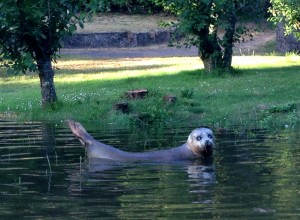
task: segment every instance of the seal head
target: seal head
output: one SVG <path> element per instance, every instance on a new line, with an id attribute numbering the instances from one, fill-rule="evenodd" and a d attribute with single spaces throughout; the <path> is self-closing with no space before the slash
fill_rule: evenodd
<path id="1" fill-rule="evenodd" d="M 213 153 L 214 143 L 214 137 L 213 133 L 210 129 L 206 128 L 198 128 L 194 130 L 193 130 L 189 136 L 187 141 L 187 145 L 190 150 L 196 155 L 202 157 L 211 157 Z"/>

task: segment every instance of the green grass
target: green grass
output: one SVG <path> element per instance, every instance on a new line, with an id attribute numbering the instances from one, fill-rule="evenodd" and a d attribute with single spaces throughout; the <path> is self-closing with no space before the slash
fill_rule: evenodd
<path id="1" fill-rule="evenodd" d="M 203 71 L 200 60 L 196 57 L 168 58 L 118 59 L 93 60 L 85 58 L 79 59 L 61 58 L 55 66 L 56 70 L 55 84 L 59 100 L 57 111 L 42 111 L 40 104 L 39 78 L 35 75 L 6 76 L 2 73 L 0 84 L 0 110 L 3 116 L 13 117 L 19 120 L 52 120 L 57 121 L 69 118 L 81 121 L 96 121 L 103 123 L 117 123 L 121 126 L 133 123 L 154 125 L 167 124 L 181 124 L 185 126 L 195 126 L 204 125 L 216 127 L 230 127 L 237 126 L 242 127 L 269 128 L 274 129 L 287 127 L 292 128 L 299 124 L 300 64 L 300 57 L 292 54 L 286 56 L 250 56 L 234 57 L 235 74 L 219 76 L 215 74 L 208 74 Z M 142 100 L 125 100 L 124 91 L 141 88 L 149 90 L 149 96 Z M 120 114 L 111 109 L 114 104 L 121 101 L 129 102 L 130 114 Z M 163 102 L 163 95 L 176 95 L 177 101 L 173 104 Z"/>

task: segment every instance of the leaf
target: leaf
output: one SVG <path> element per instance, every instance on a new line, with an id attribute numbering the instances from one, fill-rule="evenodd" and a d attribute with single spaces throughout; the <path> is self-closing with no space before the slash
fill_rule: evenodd
<path id="1" fill-rule="evenodd" d="M 76 31 L 77 29 L 77 28 L 75 24 L 71 24 L 69 28 L 69 31 L 72 33 Z"/>
<path id="2" fill-rule="evenodd" d="M 81 29 L 82 28 L 83 30 L 84 26 L 84 23 L 80 21 L 78 22 L 80 23 L 78 23 Z"/>

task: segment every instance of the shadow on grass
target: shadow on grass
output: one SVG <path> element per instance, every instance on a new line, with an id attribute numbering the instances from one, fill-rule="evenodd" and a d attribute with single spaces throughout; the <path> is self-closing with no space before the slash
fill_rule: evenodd
<path id="1" fill-rule="evenodd" d="M 189 77 L 201 79 L 209 79 L 214 78 L 219 79 L 231 77 L 241 77 L 246 75 L 249 76 L 253 75 L 262 74 L 261 76 L 268 74 L 272 77 L 278 77 L 272 74 L 278 73 L 291 74 L 300 74 L 300 65 L 293 65 L 295 66 L 279 67 L 272 67 L 264 68 L 266 67 L 256 68 L 251 68 L 253 69 L 248 68 L 242 69 L 244 68 L 236 68 L 229 72 L 219 70 L 211 72 L 208 72 L 203 69 L 189 70 L 177 71 L 179 72 L 170 75 L 166 74 L 154 75 L 148 76 L 150 75 L 143 75 L 143 72 L 141 72 L 141 76 L 135 76 L 134 78 L 142 77 L 144 79 L 150 79 L 154 78 L 161 79 L 171 79 L 177 77 L 189 78 Z M 79 70 L 70 69 L 57 71 L 57 73 L 62 75 L 65 74 L 70 74 L 70 73 L 75 75 L 84 73 L 95 74 L 111 72 L 119 72 L 131 70 L 134 71 L 141 70 L 148 70 L 149 72 L 153 69 L 169 67 L 173 65 L 145 65 L 143 66 L 133 67 L 131 66 L 119 68 L 95 68 Z M 104 80 L 107 81 L 111 80 L 115 82 L 119 80 L 121 81 L 124 80 L 126 81 L 128 79 L 118 79 L 116 75 L 116 78 Z M 96 81 L 99 79 L 95 79 Z"/>
<path id="2" fill-rule="evenodd" d="M 248 77 L 244 79 L 252 82 L 239 82 L 246 87 L 257 84 L 258 85 L 278 86 L 282 86 L 282 84 L 272 85 L 272 78 L 276 84 L 282 81 L 282 83 L 291 82 L 288 84 L 293 84 L 299 80 L 300 80 L 300 65 L 298 66 L 278 67 L 268 68 L 236 69 L 230 73 L 220 74 L 220 71 L 209 73 L 203 69 L 178 71 L 178 73 L 162 75 L 143 75 L 131 77 L 118 79 L 117 77 L 103 80 L 99 79 L 92 80 L 87 83 L 91 85 L 107 87 L 115 87 L 119 90 L 123 87 L 126 89 L 136 89 L 141 88 L 148 89 L 163 90 L 167 88 L 172 91 L 172 90 L 177 91 L 183 88 L 187 88 L 196 89 L 200 88 L 200 83 L 207 81 L 209 82 L 211 88 L 215 88 L 222 87 L 222 80 Z M 70 83 L 68 86 L 74 86 L 76 87 L 83 83 L 82 81 Z M 99 71 L 105 72 L 105 71 L 109 72 L 111 70 L 96 69 L 98 70 L 93 70 L 95 74 Z M 72 74 L 78 74 L 83 72 L 72 72 Z M 236 90 L 233 86 L 231 89 Z M 149 69 L 148 65 L 145 69 Z M 132 70 L 136 70 L 134 67 Z M 231 84 L 230 80 L 228 84 Z"/>

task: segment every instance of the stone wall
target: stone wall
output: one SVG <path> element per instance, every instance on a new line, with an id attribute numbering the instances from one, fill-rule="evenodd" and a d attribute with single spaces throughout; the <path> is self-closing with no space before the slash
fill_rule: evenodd
<path id="1" fill-rule="evenodd" d="M 283 24 L 278 24 L 276 32 L 276 50 L 280 52 L 293 52 L 297 51 L 299 54 L 300 50 L 300 41 L 296 39 L 297 38 L 292 35 L 290 35 L 286 36 L 284 33 L 284 28 Z"/>
<path id="2" fill-rule="evenodd" d="M 127 47 L 137 47 L 148 46 L 157 44 L 161 44 L 169 42 L 171 38 L 171 34 L 170 31 L 152 31 L 154 32 L 140 33 L 126 32 L 104 33 L 82 34 L 74 34 L 73 36 L 67 37 L 63 39 L 63 47 L 66 48 L 107 48 L 114 47 L 118 48 Z"/>

